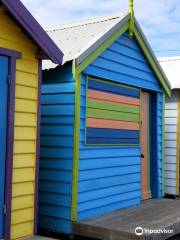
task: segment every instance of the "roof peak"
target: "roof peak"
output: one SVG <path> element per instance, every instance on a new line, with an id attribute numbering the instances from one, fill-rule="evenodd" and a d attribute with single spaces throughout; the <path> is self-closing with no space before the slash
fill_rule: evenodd
<path id="1" fill-rule="evenodd" d="M 122 12 L 119 12 L 113 13 L 106 15 L 102 15 L 90 18 L 78 20 L 77 21 L 69 22 L 54 26 L 49 26 L 51 27 L 46 28 L 46 30 L 48 33 L 51 32 L 61 30 L 73 28 L 81 26 L 83 26 L 98 23 L 108 21 L 114 19 L 122 18 L 122 16 L 124 16 L 128 14 L 128 12 L 126 11 Z"/>

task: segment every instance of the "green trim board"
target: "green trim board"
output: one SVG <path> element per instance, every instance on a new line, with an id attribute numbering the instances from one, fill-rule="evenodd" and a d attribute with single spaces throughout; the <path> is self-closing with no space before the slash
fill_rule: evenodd
<path id="1" fill-rule="evenodd" d="M 79 151 L 80 131 L 80 113 L 81 93 L 81 74 L 76 72 L 76 62 L 74 59 L 73 64 L 73 75 L 75 82 L 75 113 L 74 132 L 74 140 L 73 159 L 73 167 L 72 192 L 72 196 L 71 215 L 71 219 L 72 221 L 76 221 L 77 219 L 77 212 L 78 192 L 78 181 L 79 161 Z"/>
<path id="2" fill-rule="evenodd" d="M 161 71 L 159 70 L 160 66 L 158 68 L 157 64 L 159 63 L 155 63 L 155 62 L 143 38 L 137 28 L 136 26 L 134 29 L 134 33 L 135 37 L 147 60 L 154 72 L 156 76 L 163 88 L 166 93 L 170 98 L 171 94 L 171 90 L 170 87 L 167 82 L 162 75 Z"/>
<path id="3" fill-rule="evenodd" d="M 133 37 L 134 29 L 134 7 L 133 0 L 129 0 L 129 6 L 130 18 L 129 29 L 129 33 L 130 37 Z"/>

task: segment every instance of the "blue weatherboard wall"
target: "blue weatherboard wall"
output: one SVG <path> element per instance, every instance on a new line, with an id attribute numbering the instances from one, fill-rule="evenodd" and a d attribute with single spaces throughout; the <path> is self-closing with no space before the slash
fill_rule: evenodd
<path id="1" fill-rule="evenodd" d="M 7 81 L 8 73 L 8 61 L 9 61 L 7 57 L 0 56 L 0 87 L 1 91 L 0 98 L 0 117 L 1 121 L 0 136 L 1 141 L 0 142 L 0 184 L 1 188 L 0 195 L 0 237 L 2 240 L 3 236 L 3 231 L 4 225 L 3 227 L 4 219 L 4 214 L 3 210 L 5 201 L 4 198 L 5 177 L 5 172 L 6 152 L 6 140 L 7 120 L 7 112 L 8 92 L 8 85 Z"/>
<path id="2" fill-rule="evenodd" d="M 153 136 L 157 144 L 157 150 L 154 154 L 156 160 L 158 156 L 156 166 L 152 171 L 153 176 L 157 175 L 152 184 L 154 197 L 162 197 L 162 132 L 162 90 L 156 78 L 139 47 L 134 40 L 129 38 L 128 34 L 125 34 L 111 45 L 107 50 L 85 69 L 82 79 L 81 108 L 81 127 L 80 150 L 78 200 L 78 220 L 80 220 L 107 212 L 137 204 L 141 202 L 141 151 L 140 147 L 111 147 L 101 146 L 93 147 L 85 145 L 85 137 L 84 133 L 85 125 L 86 87 L 87 79 L 87 75 L 126 84 L 159 93 L 154 95 L 157 114 L 155 132 Z"/>
<path id="3" fill-rule="evenodd" d="M 72 177 L 73 140 L 74 128 L 73 126 L 74 122 L 74 96 L 75 86 L 72 75 L 72 64 L 68 64 L 63 67 L 44 72 L 43 75 L 42 100 L 42 109 L 41 132 L 41 144 L 40 167 L 39 203 L 39 215 L 38 219 L 40 228 L 44 228 L 48 230 L 69 233 L 71 232 L 70 214 L 71 212 L 71 199 Z"/>
<path id="4" fill-rule="evenodd" d="M 140 204 L 141 198 L 141 151 L 140 146 L 85 146 L 85 139 L 86 117 L 86 99 L 87 79 L 88 75 L 106 80 L 141 88 L 150 92 L 153 97 L 153 112 L 152 116 L 153 130 L 152 134 L 153 138 L 152 145 L 154 150 L 151 157 L 155 159 L 151 171 L 152 178 L 151 185 L 152 193 L 153 197 L 162 197 L 162 93 L 162 89 L 142 53 L 139 47 L 134 40 L 129 38 L 128 34 L 124 34 L 115 42 L 100 56 L 91 64 L 85 69 L 82 75 L 80 137 L 79 162 L 78 203 L 78 220 L 83 219 L 118 209 Z M 72 64 L 70 63 L 63 66 L 43 72 L 42 106 L 41 143 L 40 170 L 39 205 L 39 227 L 51 231 L 68 233 L 72 233 L 71 218 L 72 178 L 73 160 L 73 148 L 75 97 L 75 84 L 72 74 Z"/>

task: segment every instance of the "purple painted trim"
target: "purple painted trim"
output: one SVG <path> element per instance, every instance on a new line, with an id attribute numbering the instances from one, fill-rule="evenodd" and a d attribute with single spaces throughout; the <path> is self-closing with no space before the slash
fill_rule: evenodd
<path id="1" fill-rule="evenodd" d="M 6 7 L 10 12 L 13 17 L 17 20 L 22 27 L 28 34 L 52 61 L 57 64 L 61 64 L 62 62 L 63 54 L 61 51 L 48 35 L 43 29 L 40 25 L 25 7 L 21 2 L 20 0 L 1 0 L 1 1 Z"/>
<path id="2" fill-rule="evenodd" d="M 7 57 L 21 58 L 21 55 L 23 55 L 19 52 L 12 50 L 7 49 L 5 48 L 1 48 L 0 46 L 0 55 L 9 56 Z"/>
<path id="3" fill-rule="evenodd" d="M 10 80 L 11 82 L 9 87 L 8 102 L 8 122 L 7 127 L 8 125 L 7 132 L 7 143 L 6 164 L 6 174 L 5 195 L 6 213 L 4 223 L 4 236 L 6 240 L 9 240 L 10 238 L 11 217 L 11 211 L 12 191 L 12 182 L 13 162 L 13 156 L 14 136 L 14 121 L 15 101 L 15 84 L 16 64 L 16 57 L 12 56 L 14 57 L 10 57 L 9 64 L 9 68 Z"/>
<path id="4" fill-rule="evenodd" d="M 38 67 L 38 105 L 37 122 L 37 136 L 36 153 L 36 168 L 35 185 L 35 194 L 34 211 L 34 232 L 35 236 L 37 234 L 38 216 L 38 196 L 39 178 L 39 165 L 40 147 L 40 131 L 41 113 L 41 93 L 42 75 L 42 62 L 43 61 L 39 60 Z"/>

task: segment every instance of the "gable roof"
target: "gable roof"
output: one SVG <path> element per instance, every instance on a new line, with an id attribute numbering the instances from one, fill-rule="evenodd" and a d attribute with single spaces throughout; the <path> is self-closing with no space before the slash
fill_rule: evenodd
<path id="1" fill-rule="evenodd" d="M 70 24 L 63 25 L 51 28 L 47 31 L 50 37 L 55 41 L 57 45 L 61 46 L 64 54 L 63 63 L 64 64 L 68 61 L 75 60 L 79 71 L 81 71 L 97 57 L 95 52 L 102 53 L 111 41 L 108 39 L 112 39 L 112 35 L 115 40 L 118 37 L 129 28 L 130 14 L 126 12 L 124 13 L 112 14 L 108 16 L 95 18 Z M 166 94 L 170 96 L 171 92 L 170 87 L 168 80 L 161 67 L 146 38 L 143 33 L 136 19 L 135 20 L 134 37 L 135 37 L 146 58 L 160 83 Z M 57 66 L 49 61 L 43 61 L 43 69 L 49 69 L 54 68 Z M 90 60 L 87 61 L 88 57 Z M 101 51 L 98 50 L 101 49 Z"/>
<path id="2" fill-rule="evenodd" d="M 39 47 L 42 50 L 43 54 L 42 58 L 47 58 L 51 59 L 54 63 L 61 64 L 62 60 L 63 54 L 59 48 L 52 40 L 35 19 L 25 7 L 21 2 L 20 0 L 0 0 L 0 4 L 1 3 L 5 6 L 12 16 L 18 23 L 23 29 L 32 39 Z"/>
<path id="3" fill-rule="evenodd" d="M 58 46 L 61 46 L 61 50 L 62 50 L 64 55 L 63 60 L 63 64 L 74 59 L 76 59 L 94 44 L 99 39 L 113 28 L 125 17 L 129 17 L 129 15 L 126 11 L 125 13 L 120 13 L 112 14 L 108 16 L 103 16 L 95 18 L 84 20 L 79 21 L 72 23 L 65 24 L 47 29 L 47 32 L 49 35 Z M 43 69 L 47 69 L 54 68 L 57 66 L 51 62 L 47 60 L 48 61 L 43 61 Z"/>
<path id="4" fill-rule="evenodd" d="M 180 56 L 177 56 L 173 57 L 166 57 L 160 58 L 158 59 L 160 64 L 162 67 L 168 78 L 170 82 L 172 90 L 173 89 L 180 89 Z"/>

